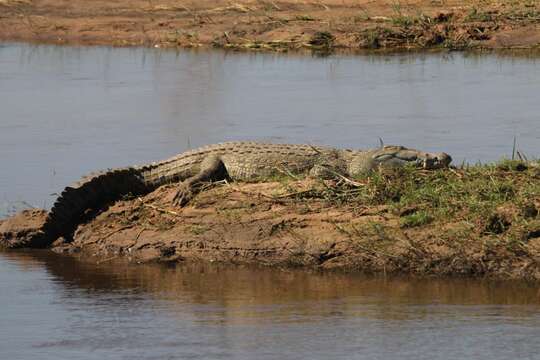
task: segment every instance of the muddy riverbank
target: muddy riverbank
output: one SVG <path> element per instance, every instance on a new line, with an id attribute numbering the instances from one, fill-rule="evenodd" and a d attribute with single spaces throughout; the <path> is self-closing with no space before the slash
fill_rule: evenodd
<path id="1" fill-rule="evenodd" d="M 281 179 L 277 181 L 251 184 L 222 183 L 199 194 L 189 206 L 179 209 L 170 204 L 175 192 L 174 185 L 165 186 L 146 196 L 119 201 L 87 223 L 78 227 L 72 241 L 58 240 L 53 245 L 54 251 L 80 254 L 100 262 L 125 257 L 135 262 L 161 261 L 170 262 L 198 261 L 232 263 L 252 263 L 281 267 L 297 267 L 380 273 L 399 273 L 423 275 L 482 276 L 500 278 L 540 279 L 540 175 L 538 166 L 524 167 L 506 163 L 459 170 L 428 172 L 420 172 L 407 170 L 373 175 L 350 182 Z M 2 243 L 8 247 L 28 238 L 29 230 L 37 228 L 47 212 L 33 210 L 1 223 Z"/>
<path id="2" fill-rule="evenodd" d="M 476 48 L 503 49 L 513 48 L 526 49 L 538 48 L 540 41 L 540 3 L 533 1 L 506 2 L 496 1 L 378 1 L 326 0 L 321 1 L 271 0 L 241 0 L 232 2 L 219 0 L 190 1 L 166 0 L 73 1 L 53 0 L 0 0 L 0 40 L 42 42 L 64 44 L 171 47 L 210 47 L 282 51 L 305 48 L 326 50 L 341 49 L 420 49 L 431 48 L 464 49 Z"/>

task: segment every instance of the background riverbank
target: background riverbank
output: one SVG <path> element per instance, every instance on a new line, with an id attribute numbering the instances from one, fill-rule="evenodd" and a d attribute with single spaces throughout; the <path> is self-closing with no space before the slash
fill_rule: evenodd
<path id="1" fill-rule="evenodd" d="M 430 48 L 463 49 L 477 48 L 498 49 L 537 49 L 540 43 L 540 3 L 533 1 L 418 1 L 295 0 L 242 0 L 234 1 L 212 0 L 195 1 L 181 0 L 119 0 L 115 1 L 57 0 L 0 0 L 0 40 L 96 45 L 174 47 L 211 47 L 281 51 L 304 48 L 323 50 L 344 49 L 421 49 Z"/>

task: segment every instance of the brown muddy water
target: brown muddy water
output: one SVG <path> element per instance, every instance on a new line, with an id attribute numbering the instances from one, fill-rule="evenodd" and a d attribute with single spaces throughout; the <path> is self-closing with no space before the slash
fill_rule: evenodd
<path id="1" fill-rule="evenodd" d="M 439 280 L 389 279 L 337 274 L 318 274 L 294 271 L 195 265 L 168 267 L 153 265 L 130 266 L 106 261 L 98 265 L 47 252 L 34 251 L 17 253 L 0 253 L 0 348 L 4 359 L 361 359 L 539 359 L 540 293 L 538 288 L 520 283 L 492 283 L 470 280 L 443 279 Z"/>
<path id="2" fill-rule="evenodd" d="M 540 155 L 539 61 L 534 58 L 443 54 L 315 57 L 214 52 L 179 52 L 150 49 L 87 48 L 0 44 L 0 218 L 29 205 L 49 207 L 63 186 L 94 170 L 156 160 L 202 144 L 237 139 L 319 143 L 344 147 L 374 147 L 381 136 L 386 142 L 451 153 L 458 162 L 493 161 L 511 153 L 514 135 L 521 151 L 532 156 Z M 537 285 L 460 280 L 390 279 L 359 276 L 216 266 L 130 266 L 107 261 L 97 264 L 41 251 L 0 253 L 0 359 L 518 359 L 540 359 L 540 291 Z"/>

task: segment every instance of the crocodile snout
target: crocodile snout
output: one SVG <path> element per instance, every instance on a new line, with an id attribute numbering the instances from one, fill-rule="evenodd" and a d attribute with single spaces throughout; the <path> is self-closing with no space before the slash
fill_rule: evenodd
<path id="1" fill-rule="evenodd" d="M 451 156 L 446 153 L 442 152 L 440 153 L 433 154 L 429 156 L 426 156 L 424 163 L 424 168 L 429 169 L 435 169 L 444 168 L 448 167 L 452 160 Z"/>

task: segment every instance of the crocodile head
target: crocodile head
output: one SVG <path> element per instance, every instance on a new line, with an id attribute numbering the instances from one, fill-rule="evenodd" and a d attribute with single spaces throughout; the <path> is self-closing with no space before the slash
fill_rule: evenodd
<path id="1" fill-rule="evenodd" d="M 349 162 L 348 171 L 350 175 L 357 175 L 366 173 L 378 168 L 385 168 L 400 167 L 410 165 L 425 169 L 438 169 L 448 167 L 453 159 L 447 153 L 429 153 L 413 149 L 406 148 L 402 146 L 385 146 L 380 148 L 368 151 L 362 151 L 354 153 L 352 158 Z"/>
<path id="2" fill-rule="evenodd" d="M 419 168 L 428 169 L 436 169 L 448 167 L 452 160 L 451 156 L 445 153 L 429 153 L 413 149 L 409 149 L 402 146 L 385 146 L 374 151 L 370 156 L 374 166 L 391 167 L 399 167 L 409 164 L 413 164 Z"/>

